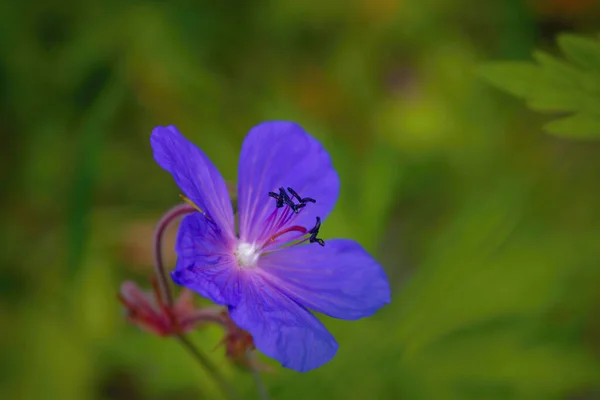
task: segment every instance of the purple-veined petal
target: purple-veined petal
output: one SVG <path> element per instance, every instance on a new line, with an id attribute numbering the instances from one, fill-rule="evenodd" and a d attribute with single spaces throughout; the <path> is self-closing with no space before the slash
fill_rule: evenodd
<path id="1" fill-rule="evenodd" d="M 171 274 L 173 281 L 177 284 L 188 288 L 220 305 L 236 305 L 239 301 L 240 293 L 238 273 L 239 269 L 235 259 L 222 236 L 222 231 L 216 230 L 213 223 L 202 214 L 197 211 L 184 217 L 179 228 L 176 244 L 176 251 L 178 255 L 176 268 Z"/>
<path id="2" fill-rule="evenodd" d="M 173 125 L 165 127 L 156 127 L 151 134 L 151 142 L 156 162 L 164 169 L 172 174 L 175 181 L 184 194 L 216 223 L 218 227 L 224 231 L 226 240 L 231 240 L 235 237 L 233 210 L 225 183 L 220 173 L 205 154 L 196 146 L 182 135 Z"/>
<path id="3" fill-rule="evenodd" d="M 384 270 L 359 244 L 351 240 L 341 239 L 327 240 L 324 247 L 314 244 L 292 246 L 265 255 L 260 259 L 259 269 L 263 278 L 295 301 L 306 307 L 336 318 L 354 320 L 371 315 L 380 308 L 391 301 L 389 284 Z"/>
<path id="4" fill-rule="evenodd" d="M 285 367 L 301 372 L 305 372 L 319 367 L 331 360 L 337 351 L 338 345 L 334 338 L 321 323 L 318 319 L 311 314 L 308 310 L 266 283 L 257 274 L 244 274 L 245 282 L 243 297 L 237 306 L 229 308 L 231 318 L 239 327 L 249 332 L 252 336 L 257 349 L 266 355 L 278 360 Z"/>
<path id="5" fill-rule="evenodd" d="M 278 193 L 278 189 L 291 187 L 302 197 L 309 197 L 316 200 L 315 204 L 309 203 L 300 212 L 292 223 L 311 229 L 315 224 L 318 215 L 323 221 L 335 205 L 339 192 L 339 178 L 333 166 L 329 155 L 319 142 L 303 130 L 298 124 L 290 122 L 265 122 L 251 129 L 244 141 L 240 157 L 238 180 L 238 200 L 240 239 L 246 242 L 255 242 L 270 237 L 262 232 L 267 218 L 275 208 L 276 200 L 268 195 L 270 191 Z"/>

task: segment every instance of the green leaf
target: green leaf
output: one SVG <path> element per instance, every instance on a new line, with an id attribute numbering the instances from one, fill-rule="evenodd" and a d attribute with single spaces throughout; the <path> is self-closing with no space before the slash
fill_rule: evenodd
<path id="1" fill-rule="evenodd" d="M 600 41 L 569 34 L 558 36 L 558 45 L 565 58 L 561 59 L 543 52 L 534 52 L 534 62 L 495 62 L 480 67 L 480 75 L 493 85 L 517 97 L 525 99 L 529 107 L 536 111 L 568 114 L 546 125 L 543 129 L 554 135 L 573 138 L 600 138 Z"/>
<path id="2" fill-rule="evenodd" d="M 573 138 L 592 138 L 597 137 L 597 134 L 593 133 L 600 125 L 600 115 L 595 115 L 579 113 L 574 115 L 548 123 L 545 127 L 546 131 L 557 136 L 565 136 Z M 568 131 L 568 135 L 564 133 Z"/>
<path id="3" fill-rule="evenodd" d="M 557 42 L 560 49 L 568 59 L 579 67 L 600 73 L 600 52 L 598 49 L 599 45 L 597 41 L 587 38 L 571 34 L 565 34 L 558 37 Z"/>
<path id="4" fill-rule="evenodd" d="M 69 251 L 67 265 L 68 276 L 73 276 L 79 268 L 84 256 L 90 231 L 89 216 L 92 205 L 93 192 L 100 169 L 98 159 L 104 143 L 105 133 L 115 116 L 122 99 L 124 92 L 121 82 L 118 78 L 110 76 L 91 106 L 87 114 L 82 121 L 80 143 L 78 150 L 78 159 L 76 160 L 74 178 L 70 196 L 68 224 L 68 241 Z"/>

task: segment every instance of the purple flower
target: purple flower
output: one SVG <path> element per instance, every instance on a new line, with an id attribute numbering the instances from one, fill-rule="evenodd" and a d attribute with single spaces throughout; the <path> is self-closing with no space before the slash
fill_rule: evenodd
<path id="1" fill-rule="evenodd" d="M 172 278 L 176 283 L 193 290 L 218 304 L 227 306 L 233 321 L 251 334 L 258 350 L 280 361 L 283 366 L 302 372 L 317 368 L 330 360 L 336 353 L 339 344 L 309 309 L 340 319 L 354 320 L 371 315 L 390 300 L 390 289 L 384 270 L 357 242 L 345 239 L 322 240 L 318 237 L 320 224 L 333 208 L 339 192 L 339 179 L 326 150 L 297 124 L 288 122 L 265 122 L 253 128 L 244 140 L 240 157 L 238 179 L 238 230 L 226 185 L 221 175 L 205 154 L 187 139 L 173 126 L 155 128 L 150 137 L 155 159 L 160 166 L 172 174 L 176 183 L 199 211 L 185 217 L 180 226 L 176 247 L 178 258 Z"/>

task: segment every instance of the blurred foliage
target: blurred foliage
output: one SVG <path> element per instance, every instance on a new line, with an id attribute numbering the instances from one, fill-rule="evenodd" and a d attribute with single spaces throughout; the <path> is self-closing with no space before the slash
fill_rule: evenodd
<path id="1" fill-rule="evenodd" d="M 570 34 L 566 34 L 558 37 L 559 46 L 569 62 L 562 61 L 544 52 L 536 52 L 534 56 L 538 64 L 522 62 L 497 62 L 483 68 L 482 73 L 491 83 L 510 93 L 528 100 L 528 104 L 533 110 L 573 113 L 570 116 L 547 124 L 545 128 L 549 133 L 570 137 L 600 137 L 600 41 Z"/>
<path id="2" fill-rule="evenodd" d="M 279 368 L 263 377 L 273 399 L 337 398 L 480 399 L 597 398 L 600 394 L 600 292 L 600 187 L 600 147 L 540 134 L 540 118 L 478 80 L 477 66 L 491 60 L 524 61 L 535 47 L 551 51 L 556 34 L 565 30 L 589 36 L 600 20 L 599 6 L 586 0 L 501 0 L 474 2 L 465 0 L 239 1 L 177 2 L 32 0 L 0 3 L 0 108 L 2 209 L 0 289 L 0 399 L 176 399 L 221 398 L 218 389 L 176 342 L 148 336 L 125 323 L 116 296 L 121 280 L 134 279 L 144 285 L 152 271 L 152 227 L 163 212 L 178 201 L 178 191 L 170 177 L 153 162 L 148 137 L 154 125 L 175 124 L 209 155 L 228 180 L 235 181 L 239 147 L 248 128 L 266 119 L 285 119 L 299 122 L 328 148 L 343 182 L 339 205 L 323 226 L 323 237 L 349 237 L 360 241 L 383 262 L 394 287 L 393 303 L 371 318 L 355 322 L 323 319 L 342 345 L 334 361 L 317 370 L 303 375 Z M 597 42 L 568 34 L 558 41 L 569 63 L 543 55 L 518 83 L 495 74 L 493 79 L 542 108 L 577 113 L 565 120 L 596 118 Z M 210 352 L 223 333 L 212 326 L 193 335 L 244 398 L 257 398 L 251 375 L 230 365 L 219 350 Z M 578 134 L 593 132 L 576 121 L 556 132 Z"/>

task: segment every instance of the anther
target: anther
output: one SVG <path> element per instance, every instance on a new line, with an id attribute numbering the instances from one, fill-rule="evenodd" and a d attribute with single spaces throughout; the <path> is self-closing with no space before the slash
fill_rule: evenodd
<path id="1" fill-rule="evenodd" d="M 274 192 L 269 192 L 269 196 L 276 199 L 277 201 L 276 206 L 277 208 L 281 208 L 285 204 L 289 206 L 295 211 L 296 206 L 285 191 L 286 190 L 283 187 L 279 188 L 279 194 L 278 194 Z"/>
<path id="2" fill-rule="evenodd" d="M 316 222 L 315 226 L 308 231 L 309 234 L 314 235 L 312 234 L 317 235 L 321 226 L 321 220 L 319 216 L 316 217 Z"/>
<path id="3" fill-rule="evenodd" d="M 316 200 L 308 197 L 302 198 L 300 197 L 298 193 L 294 191 L 291 187 L 288 187 L 287 189 L 292 195 L 294 197 L 303 205 L 305 205 L 307 202 L 316 203 Z"/>
<path id="4" fill-rule="evenodd" d="M 316 220 L 317 220 L 315 226 L 306 233 L 310 234 L 309 243 L 315 243 L 315 242 L 322 246 L 326 245 L 325 244 L 324 240 L 319 238 L 317 238 L 318 233 L 321 226 L 321 219 L 317 215 Z"/>
<path id="5" fill-rule="evenodd" d="M 325 245 L 325 243 L 323 239 L 314 237 L 311 236 L 309 239 L 309 243 L 313 243 L 317 242 L 320 245 L 324 247 Z"/>
<path id="6" fill-rule="evenodd" d="M 279 194 L 273 192 L 269 192 L 268 195 L 273 198 L 277 199 L 276 206 L 277 208 L 281 208 L 284 204 L 289 206 L 293 212 L 297 214 L 301 208 L 305 207 L 306 202 L 315 202 L 315 200 L 308 198 L 303 199 L 294 191 L 290 188 L 287 188 L 290 192 L 301 204 L 295 204 L 283 187 L 279 187 Z"/>
<path id="7" fill-rule="evenodd" d="M 283 207 L 283 198 L 279 195 L 274 192 L 269 192 L 268 194 L 269 196 L 274 198 L 277 200 L 276 207 L 279 208 Z"/>
<path id="8" fill-rule="evenodd" d="M 297 214 L 298 210 L 297 206 L 289 196 L 283 187 L 279 188 L 280 193 L 280 197 L 284 200 L 282 201 L 286 204 Z"/>

